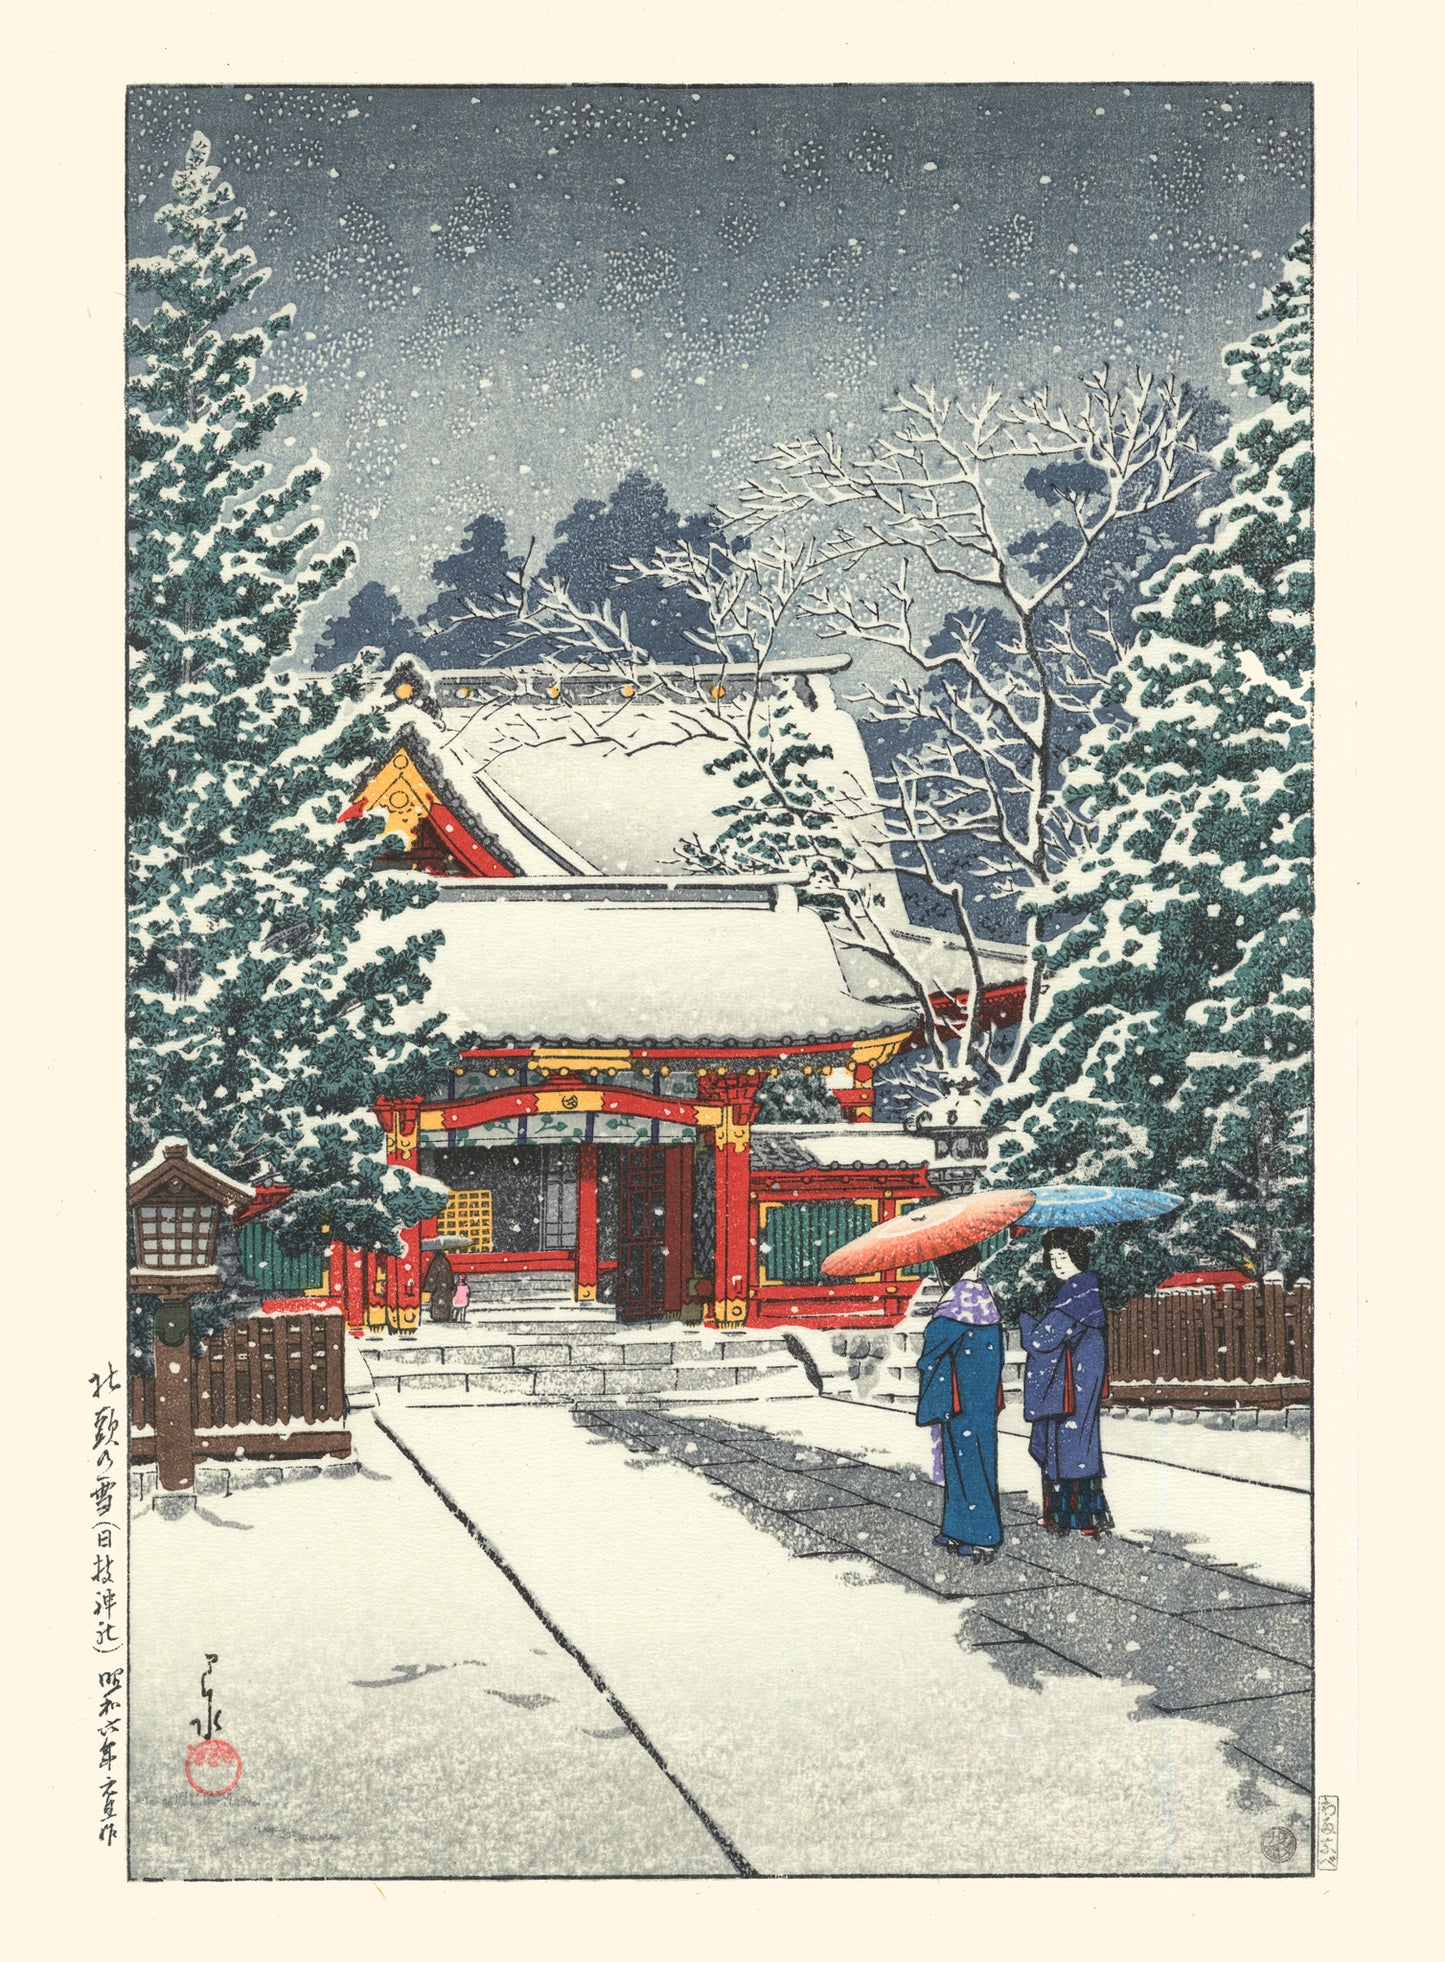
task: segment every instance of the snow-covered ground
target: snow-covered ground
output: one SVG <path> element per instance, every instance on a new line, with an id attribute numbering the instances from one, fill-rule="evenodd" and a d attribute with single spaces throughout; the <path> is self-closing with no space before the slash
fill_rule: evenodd
<path id="1" fill-rule="evenodd" d="M 1148 1542 L 1158 1535 L 1174 1535 L 1194 1553 L 1246 1568 L 1259 1580 L 1306 1592 L 1311 1586 L 1309 1470 L 1309 1437 L 1287 1433 L 1234 1432 L 1112 1419 L 1105 1422 L 1102 1435 L 1109 1499 L 1120 1535 Z M 829 1450 L 857 1453 L 869 1461 L 930 1472 L 932 1460 L 930 1433 L 905 1410 L 826 1398 L 796 1398 L 783 1403 L 727 1402 L 726 1414 L 732 1421 L 759 1424 Z M 1028 1429 L 1014 1401 L 1000 1419 L 1000 1487 L 1037 1494 L 1040 1474 L 1027 1452 Z"/>
<path id="2" fill-rule="evenodd" d="M 1181 1716 L 1138 1722 L 1150 1685 L 1073 1671 L 1017 1683 L 965 1635 L 974 1602 L 907 1586 L 863 1557 L 800 1558 L 687 1463 L 639 1458 L 617 1434 L 591 1431 L 563 1406 L 411 1409 L 391 1402 L 352 1419 L 363 1471 L 243 1490 L 174 1520 L 140 1509 L 133 1530 L 132 1864 L 136 1875 L 731 1874 L 730 1845 L 760 1873 L 1269 1871 L 1261 1835 L 1287 1825 L 1308 1862 L 1308 1799 L 1226 1757 L 1227 1729 Z M 1285 1586 L 1308 1578 L 1308 1513 L 1296 1438 L 1203 1432 L 1189 1442 L 1230 1476 L 1122 1455 L 1170 1428 L 1119 1423 L 1106 1429 L 1111 1501 L 1124 1535 L 1170 1535 Z M 725 1398 L 710 1413 L 725 1422 L 883 1467 L 928 1471 L 928 1435 L 897 1411 L 809 1397 L 764 1402 Z M 221 1800 L 194 1796 L 181 1769 L 208 1652 L 224 1727 L 246 1766 L 238 1790 Z M 1001 1485 L 1033 1491 L 1033 1467 L 1009 1416 L 1001 1442 Z M 513 1572 L 510 1579 L 476 1541 L 459 1510 Z"/>
<path id="3" fill-rule="evenodd" d="M 248 1489 L 171 1520 L 138 1509 L 132 1530 L 131 1864 L 136 1877 L 405 1876 L 488 1874 L 729 1873 L 729 1863 L 600 1693 L 367 1416 L 351 1417 L 363 1471 Z M 241 1783 L 225 1799 L 198 1797 L 184 1781 L 183 1763 L 208 1652 L 218 1656 L 212 1681 L 224 1731 L 243 1759 Z"/>
<path id="4" fill-rule="evenodd" d="M 1106 1459 L 1143 1459 L 1308 1492 L 1310 1488 L 1310 1439 L 1308 1434 L 1284 1431 L 1220 1431 L 1199 1422 L 1157 1422 L 1132 1410 L 1125 1416 L 1109 1413 L 1103 1425 L 1102 1438 Z M 1017 1434 L 1027 1435 L 1028 1427 L 1017 1410 L 1011 1409 L 1004 1423 Z"/>
<path id="5" fill-rule="evenodd" d="M 406 1410 L 386 1418 L 452 1498 L 474 1516 L 627 1703 L 684 1782 L 764 1873 L 1061 1871 L 1262 1871 L 1261 1832 L 1274 1822 L 1289 1825 L 1305 1847 L 1309 1826 L 1300 1796 L 1273 1784 L 1253 1784 L 1248 1805 L 1214 1728 L 1186 1720 L 1135 1722 L 1140 1687 L 1098 1678 L 1046 1678 L 1023 1690 L 1004 1682 L 987 1654 L 960 1646 L 960 1606 L 886 1583 L 868 1561 L 798 1559 L 683 1464 L 651 1461 L 641 1472 L 618 1442 L 589 1435 L 564 1409 Z M 873 1446 L 874 1462 L 904 1462 L 926 1435 L 893 1413 L 820 1401 L 749 1405 L 729 1399 L 719 1415 L 842 1450 Z M 1116 1510 L 1127 1513 L 1133 1497 L 1116 1481 Z M 1005 1469 L 1004 1484 L 1023 1482 L 1020 1463 Z"/>

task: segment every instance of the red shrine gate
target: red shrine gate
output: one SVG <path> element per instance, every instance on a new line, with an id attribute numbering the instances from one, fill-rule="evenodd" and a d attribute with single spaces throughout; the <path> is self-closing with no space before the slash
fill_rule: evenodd
<path id="1" fill-rule="evenodd" d="M 832 1171 L 755 1168 L 751 1149 L 758 1092 L 783 1059 L 750 1055 L 722 1068 L 701 1066 L 694 1056 L 534 1052 L 489 1052 L 463 1059 L 468 1076 L 492 1069 L 511 1082 L 452 1102 L 384 1101 L 377 1104 L 390 1162 L 426 1171 L 454 1188 L 441 1214 L 404 1231 L 405 1253 L 396 1259 L 332 1245 L 329 1292 L 344 1306 L 350 1332 L 415 1330 L 424 1312 L 445 1320 L 457 1280 L 494 1286 L 509 1276 L 553 1274 L 579 1304 L 610 1298 L 620 1318 L 672 1316 L 713 1326 L 887 1324 L 904 1314 L 918 1275 L 884 1274 L 849 1283 L 823 1282 L 817 1270 L 825 1253 L 879 1219 L 938 1194 L 923 1165 L 855 1165 Z M 873 1066 L 844 1045 L 819 1045 L 801 1067 L 834 1073 L 849 1064 L 854 1082 Z"/>

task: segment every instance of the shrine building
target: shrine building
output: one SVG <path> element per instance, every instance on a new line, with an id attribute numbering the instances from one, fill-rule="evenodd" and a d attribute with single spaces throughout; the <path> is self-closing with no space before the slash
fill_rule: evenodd
<path id="1" fill-rule="evenodd" d="M 253 1210 L 243 1253 L 262 1286 L 338 1298 L 354 1334 L 453 1319 L 465 1286 L 470 1321 L 511 1305 L 609 1304 L 621 1321 L 665 1317 L 722 1328 L 887 1326 L 903 1315 L 921 1276 L 904 1270 L 840 1284 L 821 1279 L 821 1259 L 872 1224 L 940 1194 L 928 1139 L 874 1120 L 874 1073 L 921 1039 L 916 986 L 877 952 L 841 944 L 788 878 L 694 875 L 665 869 L 679 826 L 676 784 L 690 776 L 694 806 L 724 801 L 694 755 L 659 794 L 653 759 L 591 758 L 591 805 L 557 799 L 545 822 L 458 738 L 474 728 L 473 677 L 431 677 L 400 670 L 387 681 L 396 714 L 388 753 L 343 816 L 385 814 L 382 861 L 392 876 L 436 881 L 436 904 L 372 923 L 359 950 L 367 955 L 421 932 L 442 934 L 423 1011 L 443 1014 L 453 1059 L 435 1098 L 377 1101 L 388 1161 L 436 1179 L 450 1194 L 434 1218 L 404 1231 L 405 1253 L 393 1258 L 332 1245 L 328 1261 L 287 1263 Z M 759 1123 L 759 1097 L 783 1073 L 817 1078 L 840 1112 L 834 1123 Z M 1019 1019 L 1023 987 L 1022 949 L 999 948 L 987 970 L 983 1013 L 1001 1024 Z M 628 811 L 627 844 L 599 816 L 611 800 Z M 922 940 L 896 900 L 893 929 Z"/>

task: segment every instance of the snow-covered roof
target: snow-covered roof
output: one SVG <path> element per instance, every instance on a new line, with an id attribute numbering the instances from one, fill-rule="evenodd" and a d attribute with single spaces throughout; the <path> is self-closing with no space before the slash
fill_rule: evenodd
<path id="1" fill-rule="evenodd" d="M 187 1140 L 178 1136 L 168 1136 L 160 1139 L 149 1158 L 128 1175 L 128 1188 L 132 1194 L 157 1179 L 163 1173 L 192 1178 L 213 1188 L 215 1197 L 249 1201 L 255 1198 L 255 1187 L 236 1180 L 205 1161 L 191 1156 Z"/>
<path id="2" fill-rule="evenodd" d="M 478 808 L 484 810 L 500 835 L 505 839 L 510 855 L 519 863 L 523 877 L 569 876 L 583 877 L 597 874 L 602 869 L 555 833 L 507 793 L 493 777 L 475 771 L 468 776 L 469 794 Z M 456 763 L 447 751 L 448 758 L 456 772 Z"/>
<path id="3" fill-rule="evenodd" d="M 971 968 L 965 943 L 961 938 L 932 929 L 908 925 L 889 928 L 888 938 L 899 959 L 932 991 L 953 993 L 971 986 Z M 977 945 L 985 988 L 1023 982 L 1029 970 L 1029 955 L 1026 945 L 982 940 Z"/>
<path id="4" fill-rule="evenodd" d="M 363 934 L 358 955 L 399 945 L 414 933 L 443 932 L 443 946 L 426 970 L 431 986 L 420 1013 L 445 1012 L 448 1036 L 502 1046 L 536 1043 L 769 1046 L 848 1040 L 907 1029 L 912 1016 L 850 995 L 827 929 L 820 916 L 799 906 L 792 884 L 717 878 L 635 879 L 438 881 L 438 904 L 373 923 Z"/>
<path id="5" fill-rule="evenodd" d="M 419 770 L 437 797 L 460 819 L 481 846 L 524 877 L 585 876 L 599 869 L 586 858 L 554 835 L 549 828 L 523 808 L 490 777 L 469 767 L 466 756 L 452 753 L 448 733 L 429 719 L 424 729 L 414 714 L 408 713 L 392 724 L 391 754 L 398 748 L 410 749 Z"/>
<path id="6" fill-rule="evenodd" d="M 427 781 L 488 849 L 529 879 L 602 877 L 676 880 L 686 870 L 677 848 L 686 836 L 710 846 L 731 821 L 717 812 L 738 796 L 727 771 L 707 769 L 727 753 L 726 718 L 710 728 L 711 709 L 695 715 L 683 698 L 644 704 L 623 700 L 616 678 L 583 670 L 568 678 L 562 699 L 547 695 L 549 670 L 430 672 L 407 669 L 424 699 L 409 696 L 396 735 L 413 746 Z M 857 722 L 834 699 L 828 675 L 849 665 L 846 655 L 771 662 L 757 698 L 763 714 L 781 706 L 812 742 L 833 752 L 814 768 L 828 779 L 867 856 L 889 860 L 873 780 Z M 893 953 L 839 942 L 846 990 L 859 1000 L 911 1009 L 918 996 L 909 973 L 931 993 L 955 993 L 969 987 L 972 969 L 961 938 L 909 923 L 895 871 L 883 868 L 865 876 L 878 902 L 874 916 Z M 1029 970 L 1025 946 L 981 940 L 978 944 L 986 988 L 1021 982 Z M 750 684 L 728 673 L 726 685 L 745 701 Z M 688 683 L 715 670 L 686 670 Z"/>
<path id="7" fill-rule="evenodd" d="M 727 705 L 748 699 L 750 680 L 728 674 L 723 708 L 712 709 L 704 690 L 702 709 L 623 699 L 617 680 L 579 672 L 555 701 L 546 693 L 546 677 L 512 669 L 501 673 L 445 672 L 426 677 L 430 704 L 441 725 L 427 738 L 457 788 L 513 848 L 508 823 L 536 834 L 523 872 L 546 877 L 557 871 L 662 877 L 687 869 L 677 850 L 684 837 L 712 845 L 730 821 L 716 813 L 738 795 L 726 770 L 708 771 L 731 747 Z M 814 767 L 885 868 L 868 875 L 884 923 L 906 925 L 902 894 L 885 848 L 875 788 L 857 722 L 835 702 L 827 674 L 848 665 L 846 656 L 772 662 L 757 697 L 763 714 L 781 706 L 811 741 L 833 753 Z M 710 670 L 686 670 L 688 688 Z"/>
<path id="8" fill-rule="evenodd" d="M 872 1002 L 916 1002 L 918 995 L 901 963 L 905 963 L 930 994 L 966 991 L 972 983 L 967 948 L 961 939 L 928 929 L 890 925 L 887 931 L 888 941 L 899 957 L 895 960 L 879 949 L 854 945 L 840 945 L 840 962 L 851 992 Z M 1028 964 L 1026 948 L 1005 943 L 978 942 L 980 961 L 985 989 L 1024 981 Z"/>
<path id="9" fill-rule="evenodd" d="M 895 1125 L 844 1122 L 831 1124 L 754 1124 L 752 1131 L 752 1163 L 759 1170 L 803 1170 L 820 1168 L 913 1167 L 933 1165 L 935 1154 L 931 1141 Z"/>

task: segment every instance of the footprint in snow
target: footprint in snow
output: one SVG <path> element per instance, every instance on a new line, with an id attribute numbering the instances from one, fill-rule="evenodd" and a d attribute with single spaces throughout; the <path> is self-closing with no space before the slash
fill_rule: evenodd
<path id="1" fill-rule="evenodd" d="M 405 1663 L 394 1665 L 391 1676 L 380 1679 L 353 1679 L 353 1687 L 371 1688 L 393 1687 L 417 1681 L 428 1674 L 440 1672 L 449 1666 L 444 1664 Z"/>
<path id="2" fill-rule="evenodd" d="M 393 1672 L 390 1676 L 380 1679 L 353 1679 L 352 1686 L 367 1688 L 393 1687 L 417 1681 L 430 1674 L 461 1667 L 485 1667 L 486 1663 L 472 1659 L 465 1659 L 456 1662 L 438 1663 L 403 1663 L 392 1666 Z"/>

